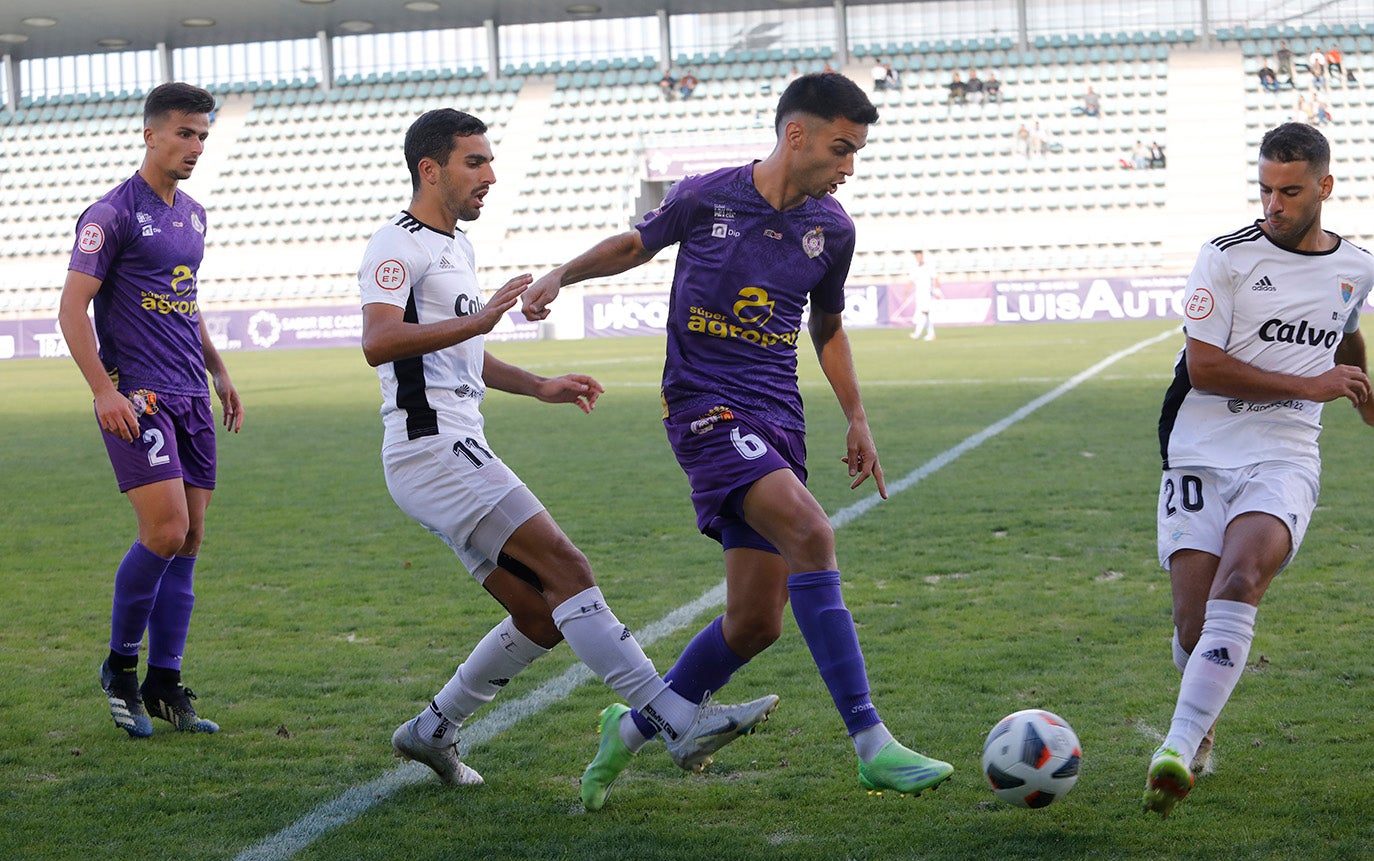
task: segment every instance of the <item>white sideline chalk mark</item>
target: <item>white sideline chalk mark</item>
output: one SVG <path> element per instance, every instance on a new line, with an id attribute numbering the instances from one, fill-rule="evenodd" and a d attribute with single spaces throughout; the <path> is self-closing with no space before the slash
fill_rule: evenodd
<path id="1" fill-rule="evenodd" d="M 395 767 L 378 779 L 350 789 L 336 799 L 323 804 L 288 827 L 235 856 L 235 861 L 271 861 L 288 858 L 308 846 L 325 833 L 351 821 L 379 802 L 405 787 L 433 778 L 433 771 L 422 764 L 408 762 Z M 585 665 L 578 662 L 528 695 L 500 704 L 483 717 L 467 725 L 462 732 L 463 746 L 469 750 L 490 740 L 522 720 L 541 711 L 554 702 L 564 699 L 577 687 L 596 678 Z M 634 635 L 644 647 L 689 624 L 698 614 L 724 603 L 726 591 L 724 581 L 691 602 L 674 610 Z"/>
<path id="2" fill-rule="evenodd" d="M 1111 355 L 1071 378 L 1044 395 L 1036 398 L 1001 420 L 972 435 L 958 444 L 936 456 L 920 467 L 898 480 L 888 484 L 889 496 L 894 495 L 908 489 L 978 446 L 1009 428 L 1047 404 L 1057 399 L 1122 359 L 1178 334 L 1179 329 L 1171 329 Z M 856 519 L 882 501 L 877 492 L 838 511 L 830 519 L 836 529 Z"/>
<path id="3" fill-rule="evenodd" d="M 1165 733 L 1142 721 L 1138 720 L 1134 722 L 1135 728 L 1138 732 L 1156 745 L 1162 744 L 1165 738 Z"/>
<path id="4" fill-rule="evenodd" d="M 281 861 L 300 851 L 328 832 L 350 822 L 400 789 L 430 779 L 433 773 L 428 767 L 411 762 L 397 766 L 376 780 L 349 789 L 335 799 L 325 802 L 287 827 L 237 854 L 234 861 Z M 937 456 L 887 487 L 891 496 L 909 488 L 1122 359 L 1178 334 L 1179 329 L 1172 329 L 1113 354 L 997 422 Z M 575 689 L 595 676 L 580 662 L 526 696 L 498 705 L 482 718 L 466 726 L 461 735 L 469 750 L 486 742 L 530 716 L 567 697 Z M 701 613 L 724 604 L 726 592 L 723 581 L 693 600 L 634 634 L 644 648 L 690 623 Z M 836 530 L 854 521 L 882 500 L 876 493 L 836 512 L 829 520 Z"/>
<path id="5" fill-rule="evenodd" d="M 1158 746 L 1164 742 L 1166 734 L 1141 720 L 1136 720 L 1133 724 L 1139 733 L 1151 741 L 1153 745 Z M 1195 772 L 1196 776 L 1209 776 L 1215 772 L 1218 756 L 1214 748 L 1202 768 Z"/>

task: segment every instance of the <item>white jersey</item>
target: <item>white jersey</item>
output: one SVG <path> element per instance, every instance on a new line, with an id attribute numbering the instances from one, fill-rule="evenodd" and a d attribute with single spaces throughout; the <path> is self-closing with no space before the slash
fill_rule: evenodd
<path id="1" fill-rule="evenodd" d="M 383 303 L 403 308 L 406 322 L 424 324 L 475 314 L 483 305 L 476 275 L 472 243 L 460 232 L 454 236 L 425 225 L 404 211 L 372 235 L 358 273 L 362 304 Z M 484 337 L 477 336 L 420 357 L 399 360 L 377 366 L 383 400 L 381 411 L 385 425 L 384 447 L 398 441 L 483 427 L 479 405 L 486 392 L 483 380 Z"/>
<path id="2" fill-rule="evenodd" d="M 1229 355 L 1262 370 L 1313 378 L 1334 367 L 1334 353 L 1344 334 L 1358 330 L 1358 313 L 1374 283 L 1374 256 L 1339 237 L 1333 250 L 1317 253 L 1281 249 L 1264 234 L 1258 222 L 1205 244 L 1187 281 L 1186 336 L 1219 347 Z M 1237 468 L 1266 461 L 1288 461 L 1320 473 L 1318 442 L 1323 404 L 1299 399 L 1270 402 L 1252 402 L 1193 389 L 1189 380 L 1184 348 L 1177 357 L 1174 381 L 1166 394 L 1159 425 L 1161 452 L 1165 469 L 1198 466 Z"/>
<path id="3" fill-rule="evenodd" d="M 934 283 L 939 276 L 935 266 L 929 259 L 920 264 L 912 263 L 911 274 L 914 289 L 913 296 L 917 311 L 926 312 L 930 310 L 933 300 Z"/>

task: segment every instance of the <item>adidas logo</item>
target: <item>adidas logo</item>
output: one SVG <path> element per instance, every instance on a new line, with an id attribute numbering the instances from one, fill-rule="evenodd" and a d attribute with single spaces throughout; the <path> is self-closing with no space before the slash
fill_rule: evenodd
<path id="1" fill-rule="evenodd" d="M 1268 276 L 1263 276 L 1251 286 L 1251 290 L 1255 292 L 1276 292 L 1276 288 Z"/>
<path id="2" fill-rule="evenodd" d="M 1203 659 L 1217 664 L 1223 667 L 1233 667 L 1235 663 L 1230 659 L 1228 649 L 1224 647 L 1219 647 L 1207 651 L 1201 655 Z"/>

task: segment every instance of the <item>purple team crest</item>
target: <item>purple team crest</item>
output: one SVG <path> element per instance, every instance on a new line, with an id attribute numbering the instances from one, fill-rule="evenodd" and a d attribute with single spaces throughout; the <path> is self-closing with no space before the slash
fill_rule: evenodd
<path id="1" fill-rule="evenodd" d="M 804 235 L 802 239 L 803 248 L 808 257 L 813 259 L 820 255 L 824 250 L 824 233 L 822 227 L 815 227 Z"/>
<path id="2" fill-rule="evenodd" d="M 1352 279 L 1347 276 L 1337 276 L 1343 302 L 1349 302 L 1352 296 L 1354 287 Z"/>

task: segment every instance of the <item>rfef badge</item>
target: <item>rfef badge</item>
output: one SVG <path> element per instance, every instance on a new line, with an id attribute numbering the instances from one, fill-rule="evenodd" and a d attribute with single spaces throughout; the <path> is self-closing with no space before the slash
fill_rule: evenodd
<path id="1" fill-rule="evenodd" d="M 824 250 L 824 235 L 822 227 L 815 227 L 804 235 L 802 239 L 803 249 L 809 258 L 813 259 L 820 255 Z"/>

